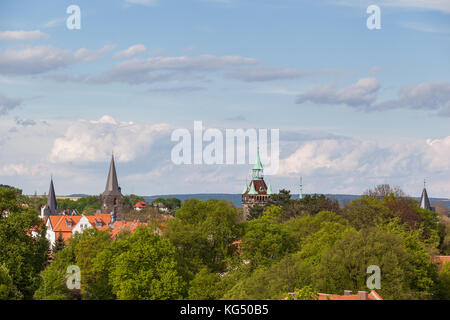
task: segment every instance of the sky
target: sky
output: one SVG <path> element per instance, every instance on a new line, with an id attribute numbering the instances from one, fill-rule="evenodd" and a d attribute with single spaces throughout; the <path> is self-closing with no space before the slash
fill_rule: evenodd
<path id="1" fill-rule="evenodd" d="M 450 197 L 450 0 L 337 0 L 296 1 L 292 0 L 102 0 L 0 1 L 0 184 L 14 185 L 28 194 L 47 192 L 51 175 L 58 195 L 78 193 L 99 194 L 104 191 L 111 155 L 114 151 L 119 181 L 124 194 L 240 193 L 248 179 L 252 161 L 242 164 L 175 164 L 170 155 L 177 142 L 170 138 L 175 130 L 184 128 L 192 132 L 195 121 L 201 121 L 205 128 L 228 129 L 279 129 L 279 171 L 265 177 L 275 190 L 288 189 L 297 194 L 301 175 L 305 193 L 336 193 L 359 194 L 382 183 L 399 186 L 411 196 L 420 196 L 425 178 L 430 197 Z M 380 7 L 381 29 L 371 29 L 367 27 L 369 5 Z M 66 23 L 72 14 L 65 11 L 72 5 L 80 7 L 80 29 L 69 29 Z M 269 159 L 263 155 L 263 165 Z"/>

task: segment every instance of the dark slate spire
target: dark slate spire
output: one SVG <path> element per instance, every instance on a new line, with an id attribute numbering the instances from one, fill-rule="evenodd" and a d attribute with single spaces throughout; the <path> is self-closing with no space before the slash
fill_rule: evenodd
<path id="1" fill-rule="evenodd" d="M 114 159 L 114 155 L 112 155 L 112 157 L 108 176 L 105 190 L 104 195 L 119 195 L 121 194 L 118 182 L 115 165 Z"/>
<path id="2" fill-rule="evenodd" d="M 53 180 L 51 177 L 51 181 L 49 190 L 47 203 L 45 207 L 45 215 L 57 215 L 59 211 L 58 208 L 55 192 L 54 187 Z"/>
<path id="3" fill-rule="evenodd" d="M 424 187 L 421 198 L 420 204 L 420 208 L 430 210 L 432 210 L 429 199 L 427 193 L 425 184 L 425 180 L 424 183 Z"/>

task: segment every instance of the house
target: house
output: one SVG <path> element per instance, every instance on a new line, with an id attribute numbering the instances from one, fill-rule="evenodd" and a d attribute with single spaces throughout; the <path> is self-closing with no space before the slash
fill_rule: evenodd
<path id="1" fill-rule="evenodd" d="M 148 203 L 144 201 L 141 201 L 137 203 L 133 206 L 135 211 L 141 211 L 147 207 Z"/>
<path id="2" fill-rule="evenodd" d="M 161 212 L 169 213 L 170 211 L 170 209 L 163 204 L 159 202 L 157 203 L 153 203 L 153 205 L 152 203 L 153 207 L 159 208 L 157 209 Z"/>
<path id="3" fill-rule="evenodd" d="M 47 217 L 46 224 L 47 230 L 46 237 L 50 243 L 50 247 L 53 247 L 55 243 L 57 238 L 61 236 L 65 242 L 72 237 L 76 232 L 82 233 L 86 229 L 91 228 L 102 229 L 106 229 L 110 223 L 111 217 L 109 214 L 96 214 L 98 215 L 90 216 L 80 215 L 76 216 L 58 215 L 52 215 Z"/>

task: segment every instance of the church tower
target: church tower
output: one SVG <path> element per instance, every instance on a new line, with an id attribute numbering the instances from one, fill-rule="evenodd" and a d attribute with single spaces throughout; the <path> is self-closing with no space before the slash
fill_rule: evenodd
<path id="1" fill-rule="evenodd" d="M 47 202 L 43 209 L 41 209 L 41 218 L 44 218 L 51 215 L 59 215 L 59 210 L 57 202 L 54 187 L 53 180 L 51 177 L 51 181 L 49 189 Z"/>
<path id="2" fill-rule="evenodd" d="M 420 203 L 420 208 L 430 210 L 430 211 L 434 211 L 436 210 L 432 207 L 431 206 L 428 196 L 426 188 L 426 181 L 424 181 L 424 187 L 421 198 Z"/>
<path id="3" fill-rule="evenodd" d="M 245 184 L 242 194 L 242 198 L 243 218 L 246 219 L 249 214 L 250 208 L 256 205 L 262 206 L 266 204 L 272 194 L 273 194 L 271 185 L 270 184 L 267 186 L 264 180 L 263 167 L 260 159 L 259 150 L 259 146 L 257 152 L 257 157 L 256 162 L 252 170 L 252 179 L 250 184 Z"/>
<path id="4" fill-rule="evenodd" d="M 106 184 L 105 190 L 101 196 L 101 212 L 105 214 L 111 214 L 112 221 L 122 217 L 123 213 L 123 201 L 121 192 L 121 188 L 119 187 L 115 165 L 114 156 L 113 154 L 112 156 L 108 176 Z"/>

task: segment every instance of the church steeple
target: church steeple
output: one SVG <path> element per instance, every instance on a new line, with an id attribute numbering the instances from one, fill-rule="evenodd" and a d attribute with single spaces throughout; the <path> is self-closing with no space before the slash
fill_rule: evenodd
<path id="1" fill-rule="evenodd" d="M 116 170 L 115 166 L 114 155 L 112 155 L 109 171 L 107 180 L 104 194 L 116 195 L 120 194 L 120 186 L 119 188 Z"/>
<path id="2" fill-rule="evenodd" d="M 102 201 L 102 205 L 101 209 L 102 213 L 111 214 L 112 221 L 120 219 L 123 213 L 123 200 L 121 192 L 121 188 L 119 187 L 114 158 L 114 155 L 112 155 L 105 190 L 101 197 Z"/>
<path id="3" fill-rule="evenodd" d="M 433 208 L 431 206 L 428 196 L 426 188 L 426 182 L 424 179 L 424 187 L 421 198 L 420 204 L 420 208 L 429 210 L 433 210 Z"/>
<path id="4" fill-rule="evenodd" d="M 55 215 L 59 214 L 59 211 L 55 193 L 54 185 L 52 177 L 51 176 L 51 181 L 50 185 L 47 199 L 47 203 L 44 208 L 44 216 Z"/>

